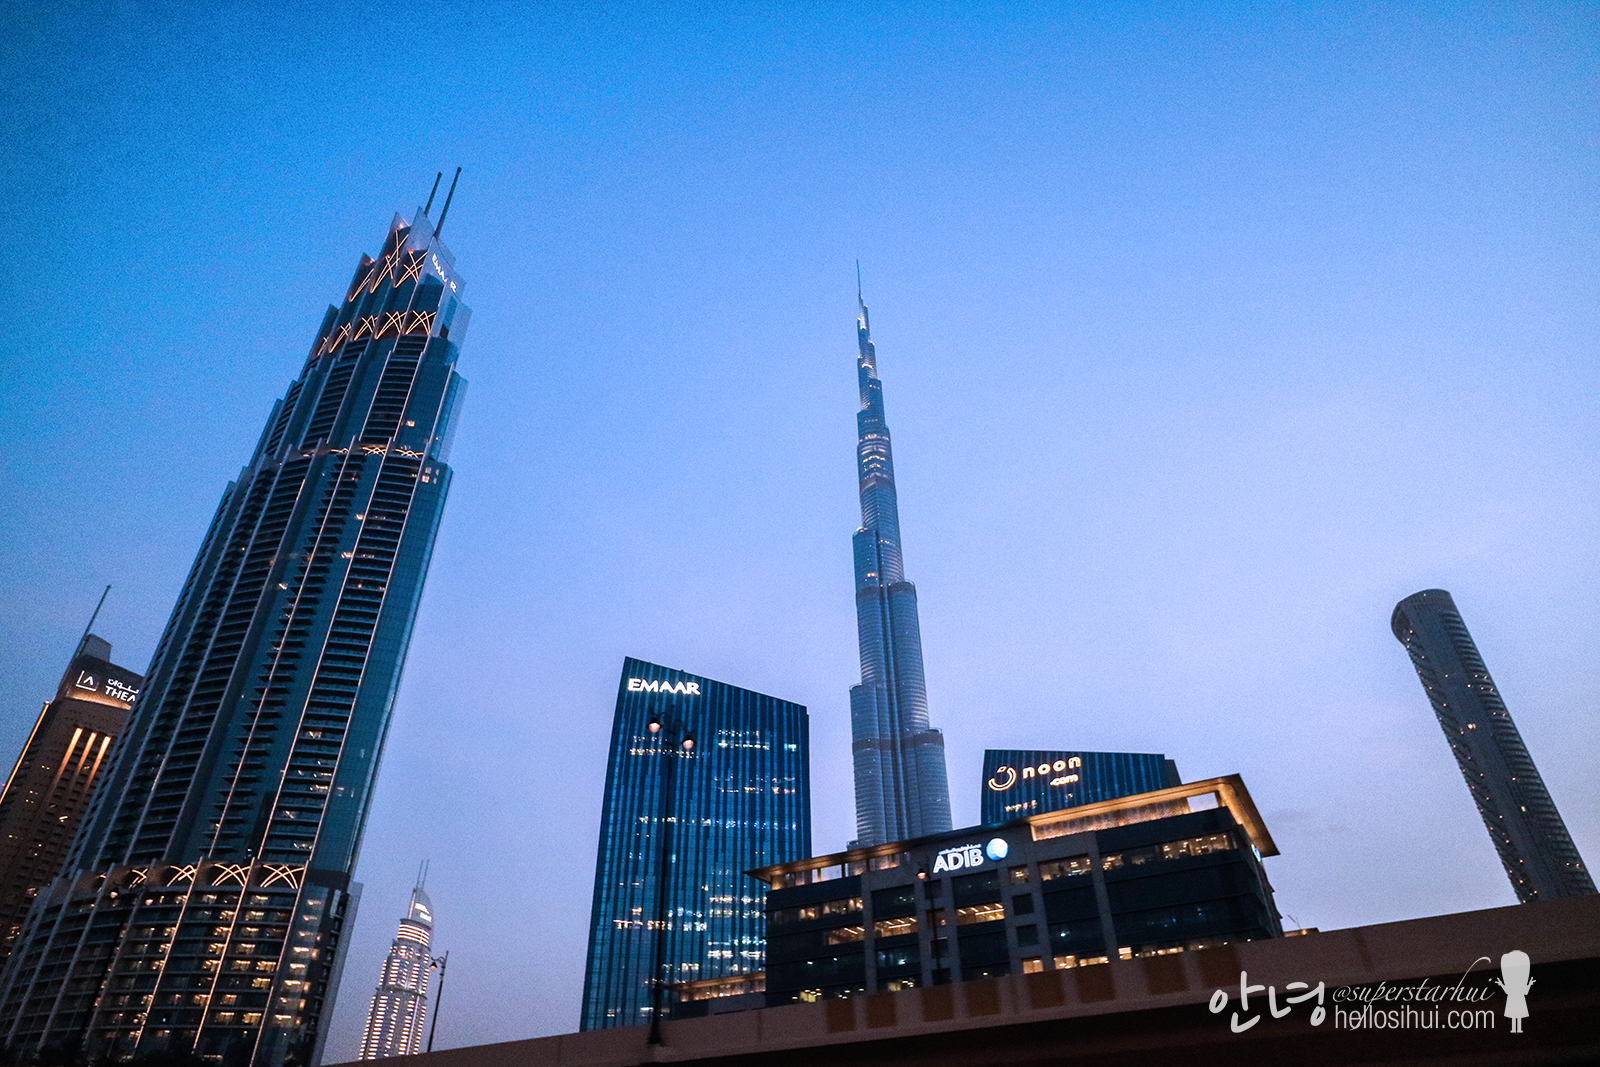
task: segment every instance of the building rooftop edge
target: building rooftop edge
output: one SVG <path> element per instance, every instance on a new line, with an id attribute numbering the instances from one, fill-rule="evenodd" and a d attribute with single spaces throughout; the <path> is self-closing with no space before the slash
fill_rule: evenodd
<path id="1" fill-rule="evenodd" d="M 856 848 L 830 854 L 805 858 L 748 870 L 747 875 L 766 881 L 785 873 L 816 869 L 903 852 L 910 846 L 945 838 L 1022 824 L 1045 826 L 1141 807 L 1190 799 L 1211 794 L 1216 795 L 1219 805 L 1227 808 L 1263 857 L 1279 855 L 1278 850 L 1241 776 L 1232 774 L 1158 790 L 1027 816 L 1001 824 L 980 824 L 916 838 Z"/>

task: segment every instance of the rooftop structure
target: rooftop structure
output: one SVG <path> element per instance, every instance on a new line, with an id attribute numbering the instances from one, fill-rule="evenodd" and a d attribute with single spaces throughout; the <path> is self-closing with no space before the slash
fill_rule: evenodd
<path id="1" fill-rule="evenodd" d="M 1014 819 L 1181 784 L 1176 765 L 1161 754 L 989 749 L 985 752 L 980 810 L 983 824 L 996 825 Z"/>

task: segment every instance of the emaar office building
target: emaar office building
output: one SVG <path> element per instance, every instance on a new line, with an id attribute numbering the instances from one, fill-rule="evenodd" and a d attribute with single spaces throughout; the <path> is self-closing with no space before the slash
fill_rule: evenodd
<path id="1" fill-rule="evenodd" d="M 584 1031 L 650 1023 L 654 975 L 672 984 L 761 972 L 765 965 L 765 897 L 746 871 L 807 856 L 811 851 L 807 709 L 802 705 L 629 657 L 620 678 L 606 778 L 580 1026 Z"/>

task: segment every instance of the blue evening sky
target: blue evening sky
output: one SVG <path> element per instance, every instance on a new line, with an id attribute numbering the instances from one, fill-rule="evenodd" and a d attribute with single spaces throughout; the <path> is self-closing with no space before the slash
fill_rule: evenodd
<path id="1" fill-rule="evenodd" d="M 1280 907 L 1296 924 L 1332 928 L 1513 903 L 1513 895 L 1405 654 L 1387 628 L 1394 602 L 1424 587 L 1451 589 L 1582 852 L 1600 863 L 1600 661 L 1600 106 L 1600 9 L 1594 4 L 499 4 L 20 4 L 0 60 L 0 293 L 0 759 L 10 764 L 106 582 L 115 587 L 96 628 L 134 670 L 146 664 L 224 484 L 235 475 L 363 252 L 377 253 L 392 213 L 415 211 L 439 169 L 466 168 L 445 230 L 475 312 L 459 367 L 471 384 L 452 459 L 456 472 L 357 873 L 366 888 L 326 1058 L 348 1059 L 419 858 L 431 858 L 438 945 L 453 961 L 438 1039 L 444 1048 L 576 1028 L 606 745 L 621 659 L 634 655 L 805 703 L 811 709 L 816 850 L 839 849 L 853 833 L 846 690 L 858 676 L 848 540 L 856 524 L 854 260 L 861 260 L 894 436 L 908 574 L 919 586 L 932 718 L 946 733 L 957 823 L 976 822 L 985 746 L 1161 751 L 1190 779 L 1242 773 L 1283 853 L 1267 863 Z"/>

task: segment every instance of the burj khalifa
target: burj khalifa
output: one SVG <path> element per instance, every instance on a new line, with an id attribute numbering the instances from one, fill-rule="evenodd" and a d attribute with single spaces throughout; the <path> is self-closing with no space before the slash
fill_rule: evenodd
<path id="1" fill-rule="evenodd" d="M 858 371 L 860 395 L 858 455 L 862 524 L 853 537 L 856 602 L 862 681 L 851 689 L 851 706 L 858 847 L 924 836 L 952 829 L 943 735 L 929 724 L 916 588 L 905 579 L 890 439 L 867 310 L 858 293 Z"/>

